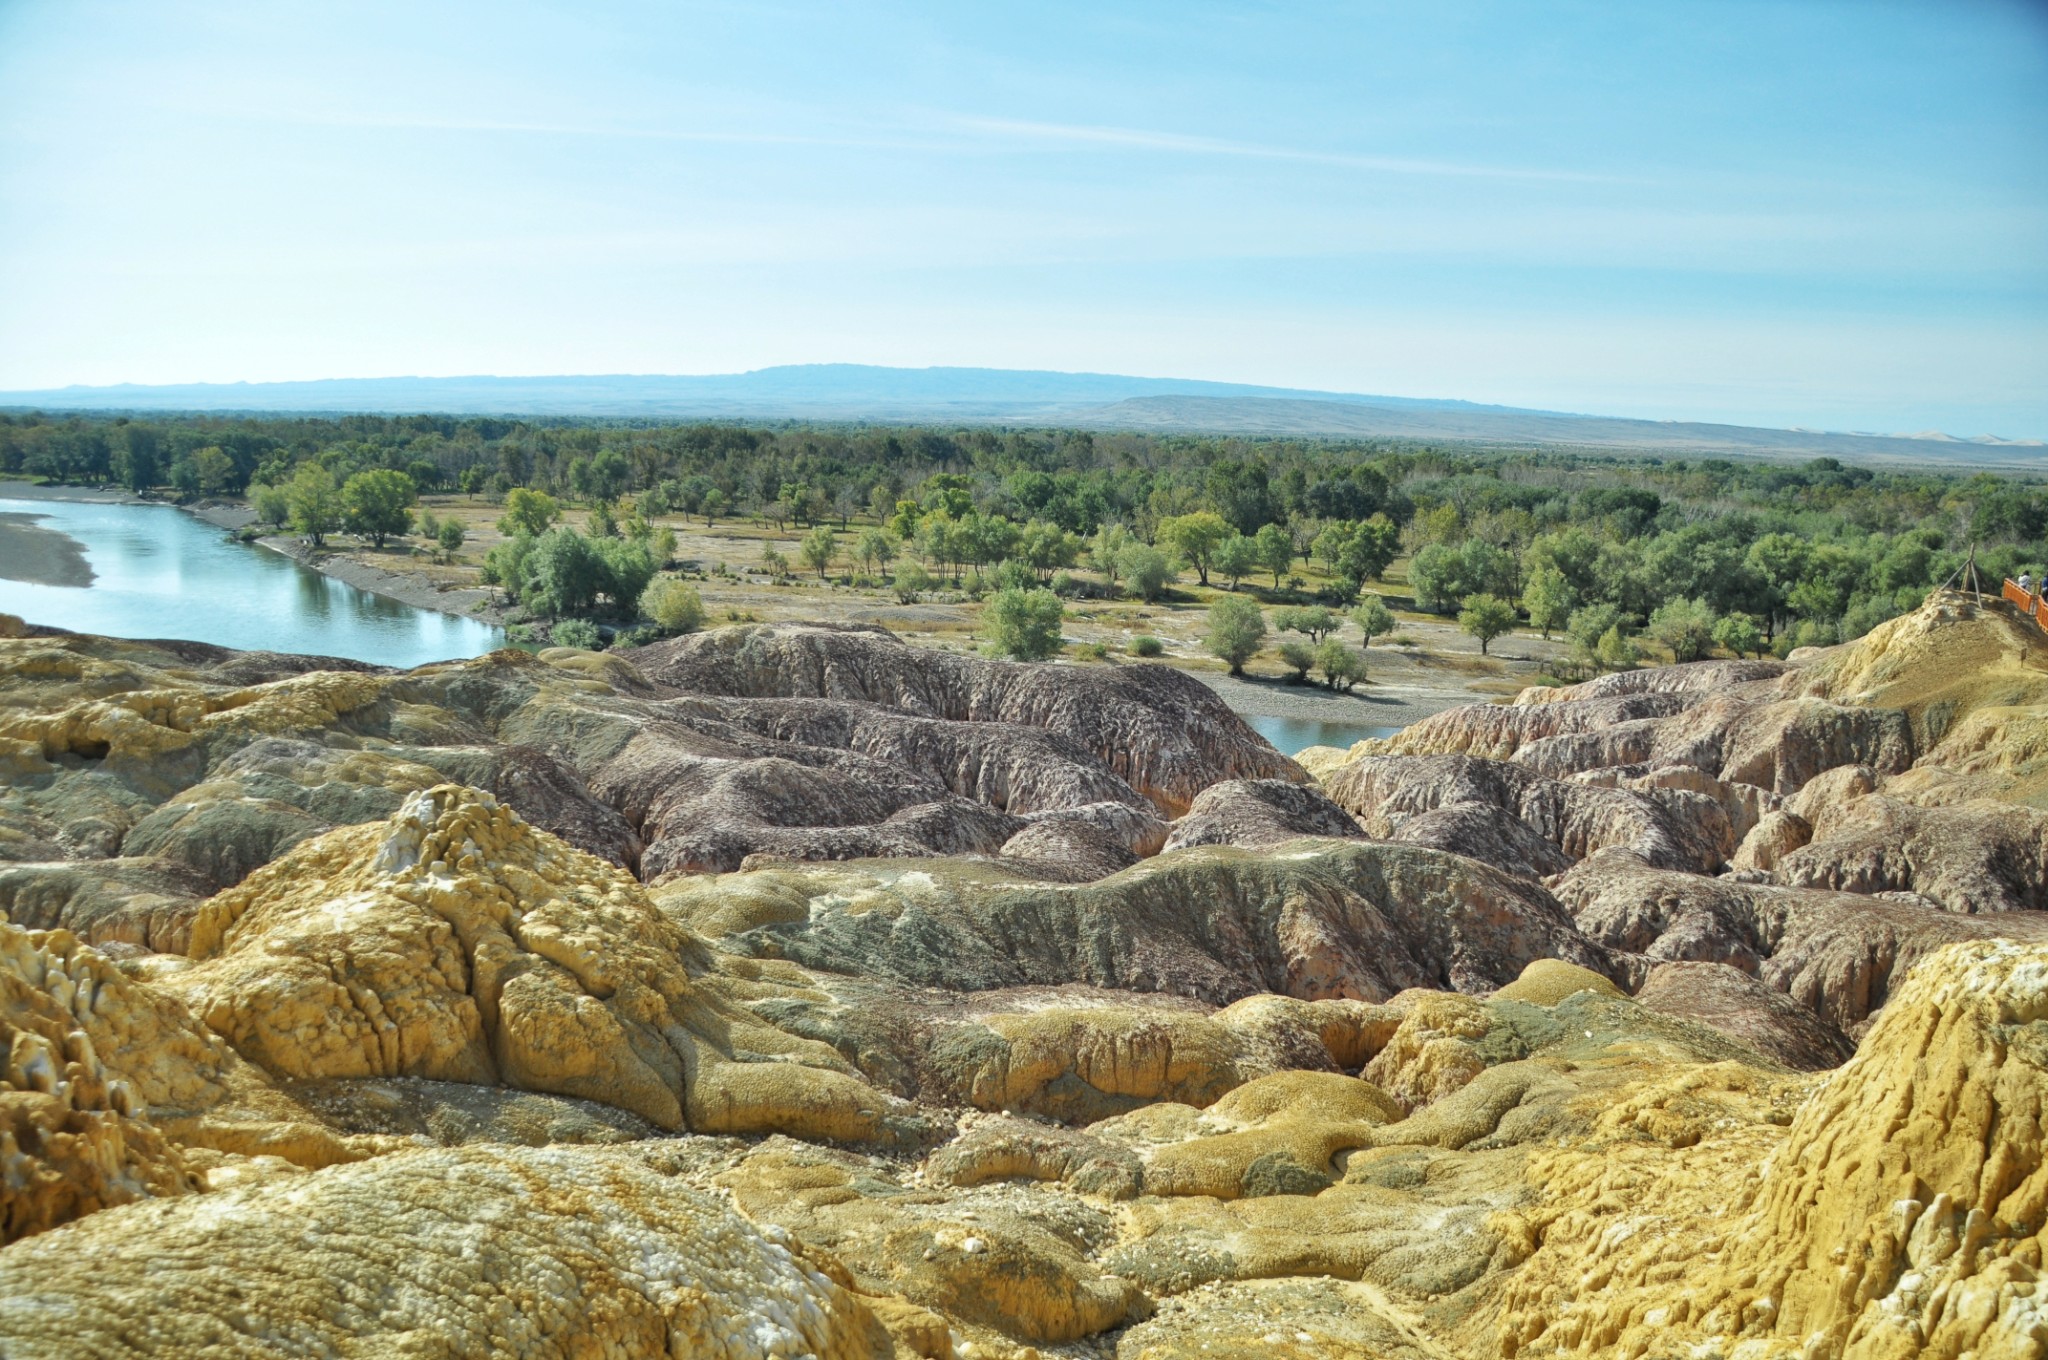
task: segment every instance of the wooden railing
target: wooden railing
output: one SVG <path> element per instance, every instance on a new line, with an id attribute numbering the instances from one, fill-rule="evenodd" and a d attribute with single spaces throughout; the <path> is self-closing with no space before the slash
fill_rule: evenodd
<path id="1" fill-rule="evenodd" d="M 2022 589 L 2014 580 L 2008 578 L 2003 581 L 2002 595 L 2004 599 L 2013 604 L 2025 614 L 2031 616 L 2044 631 L 2048 631 L 2048 609 L 2039 593 L 2030 593 Z"/>

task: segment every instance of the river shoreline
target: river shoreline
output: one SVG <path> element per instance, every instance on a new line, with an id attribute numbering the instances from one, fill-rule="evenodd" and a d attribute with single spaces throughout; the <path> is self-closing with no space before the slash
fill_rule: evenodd
<path id="1" fill-rule="evenodd" d="M 36 523 L 42 517 L 32 513 L 0 512 L 0 580 L 67 588 L 88 588 L 96 577 L 79 542 L 72 536 Z"/>
<path id="2" fill-rule="evenodd" d="M 497 592 L 485 588 L 442 591 L 430 583 L 368 563 L 335 548 L 313 549 L 289 535 L 262 535 L 251 542 L 292 559 L 303 566 L 355 588 L 412 607 L 503 627 L 507 612 L 496 604 Z M 168 505 L 225 531 L 238 532 L 257 520 L 249 507 L 216 499 L 186 504 L 140 496 L 124 489 L 42 485 L 23 482 L 0 481 L 0 499 L 68 501 L 103 504 Z"/>

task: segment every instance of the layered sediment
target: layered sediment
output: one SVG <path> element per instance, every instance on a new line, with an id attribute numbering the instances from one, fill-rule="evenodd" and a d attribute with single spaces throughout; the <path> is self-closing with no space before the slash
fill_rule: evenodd
<path id="1" fill-rule="evenodd" d="M 0 1351 L 27 1356 L 215 1354 L 1022 1356 L 2037 1356 L 2048 1344 L 2040 1298 L 2048 845 L 2048 639 L 1998 606 L 1950 596 L 1807 662 L 1716 662 L 1632 673 L 1448 713 L 1352 753 L 1283 759 L 1186 677 L 1159 667 L 1010 666 L 915 650 L 874 629 L 740 627 L 617 654 L 512 652 L 401 673 L 314 659 L 0 629 L 0 1189 Z"/>

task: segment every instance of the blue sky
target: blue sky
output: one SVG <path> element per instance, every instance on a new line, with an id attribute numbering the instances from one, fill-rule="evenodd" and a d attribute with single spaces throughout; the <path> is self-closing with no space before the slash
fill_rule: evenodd
<path id="1" fill-rule="evenodd" d="M 1476 400 L 1602 413 L 1830 428 L 2048 437 L 2048 7 L 2041 4 L 1687 0 L 1601 4 L 1099 4 L 277 3 L 0 0 L 0 387 L 464 373 L 718 372 L 818 360 L 1099 370 Z"/>

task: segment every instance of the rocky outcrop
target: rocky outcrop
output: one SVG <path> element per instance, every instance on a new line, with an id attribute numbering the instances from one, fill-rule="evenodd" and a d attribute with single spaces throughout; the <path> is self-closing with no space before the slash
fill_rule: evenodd
<path id="1" fill-rule="evenodd" d="M 784 1128 L 813 1137 L 885 1141 L 909 1135 L 917 1122 L 895 1102 L 866 1086 L 831 1048 L 785 1034 L 700 992 L 688 970 L 703 963 L 702 945 L 656 912 L 630 875 L 531 828 L 488 794 L 442 785 L 410 799 L 390 821 L 328 833 L 205 904 L 194 923 L 191 966 L 161 979 L 244 1056 L 276 1077 L 295 1079 L 398 1077 L 491 1084 L 604 1101 L 663 1127 L 742 1133 Z"/>
<path id="2" fill-rule="evenodd" d="M 1469 850 L 1451 846 L 1479 858 L 1536 838 L 1546 842 L 1568 861 L 1608 847 L 1626 847 L 1651 863 L 1698 872 L 1714 869 L 1740 842 L 1720 801 L 1682 788 L 1623 789 L 1550 779 L 1515 764 L 1460 755 L 1367 757 L 1350 762 L 1324 781 L 1328 794 L 1373 836 L 1396 837 L 1408 819 L 1445 809 L 1479 808 L 1496 817 L 1519 820 L 1521 828 L 1497 831 Z M 1543 855 L 1522 869 L 1539 873 L 1556 859 Z"/>
<path id="3" fill-rule="evenodd" d="M 1036 728 L 1070 740 L 1171 815 L 1178 815 L 1206 786 L 1229 778 L 1301 778 L 1299 770 L 1250 731 L 1209 688 L 1171 667 L 1068 668 L 985 661 L 909 646 L 880 629 L 785 625 L 727 628 L 656 644 L 634 653 L 634 662 L 652 682 L 673 691 L 747 698 L 805 698 L 851 700 L 951 722 L 989 723 Z"/>
<path id="4" fill-rule="evenodd" d="M 1800 663 L 1719 663 L 1618 676 L 1438 721 L 1455 752 L 1362 750 L 1307 788 L 1289 767 L 1240 757 L 1203 698 L 1136 668 L 1010 667 L 922 653 L 864 630 L 753 628 L 606 656 L 561 649 L 395 672 L 50 634 L 0 638 L 0 901 L 47 932 L 0 928 L 0 1340 L 6 1354 L 811 1354 L 885 1357 L 1445 1355 L 2000 1356 L 2037 1350 L 2046 913 L 2035 909 L 2035 639 L 1992 611 L 1937 601 L 1927 617 Z"/>
<path id="5" fill-rule="evenodd" d="M 1981 801 L 1951 806 L 1919 807 L 1876 793 L 1847 802 L 1832 802 L 1818 811 L 1805 844 L 1775 857 L 1769 867 L 1774 880 L 1792 886 L 1823 888 L 1863 894 L 1906 893 L 1950 911 L 1973 913 L 2043 910 L 2048 907 L 2048 812 Z"/>
<path id="6" fill-rule="evenodd" d="M 2041 1106 L 2048 1083 L 2041 1032 L 2048 1029 L 2048 952 L 2041 946 L 1988 942 L 1950 947 L 1923 961 L 1850 1060 L 1798 1110 L 1781 1141 L 1763 1132 L 1722 1134 L 1687 1173 L 1669 1155 L 1608 1156 L 1600 1166 L 1584 1153 L 1562 1153 L 1531 1165 L 1552 1184 L 1541 1250 L 1509 1288 L 1501 1346 L 1508 1354 L 1585 1345 L 1635 1355 L 1649 1345 L 1833 1357 L 2037 1354 L 2048 1326 L 2037 1299 L 2043 1185 Z M 1615 1185 L 1617 1171 L 1632 1176 L 1643 1192 L 1627 1232 L 1582 1197 L 1595 1185 Z M 1701 1169 L 1747 1163 L 1750 1182 L 1730 1203 L 1726 1176 L 1695 1179 Z M 1678 1176 L 1653 1184 L 1643 1174 L 1661 1161 Z M 1701 1197 L 1718 1195 L 1727 1205 L 1720 1213 L 1701 1212 Z"/>
<path id="7" fill-rule="evenodd" d="M 1854 1048 L 1841 1031 L 1780 991 L 1764 984 L 1751 974 L 1726 964 L 1707 962 L 1671 962 L 1653 968 L 1635 995 L 1637 1003 L 1654 1012 L 1697 1022 L 1740 1041 L 1765 1056 L 1795 1070 L 1810 1071 L 1834 1068 L 1847 1060 Z"/>
<path id="8" fill-rule="evenodd" d="M 1187 814 L 1175 823 L 1163 847 L 1169 850 L 1199 845 L 1221 844 L 1258 847 L 1306 836 L 1357 838 L 1363 835 L 1355 821 L 1318 789 L 1281 780 L 1232 780 L 1209 787 L 1192 802 Z"/>
<path id="9" fill-rule="evenodd" d="M 1589 858 L 1555 882 L 1555 893 L 1590 940 L 1652 962 L 1723 962 L 1762 980 L 1846 1034 L 1858 1034 L 1861 1023 L 1888 1000 L 1894 978 L 1946 944 L 2003 936 L 2048 940 L 2048 915 L 2029 913 L 1980 918 L 1944 912 L 1930 904 L 1698 876 L 1657 869 L 1625 851 L 1613 850 Z"/>
<path id="10" fill-rule="evenodd" d="M 1602 948 L 1588 945 L 1555 899 L 1532 881 L 1441 851 L 1392 844 L 1317 840 L 1289 843 L 1263 854 L 1219 845 L 1172 852 L 1095 883 L 1070 887 L 991 882 L 940 867 L 887 873 L 750 875 L 702 882 L 663 898 L 668 909 L 733 950 L 828 972 L 964 990 L 1073 983 L 1143 992 L 1166 992 L 1221 1004 L 1263 991 L 1304 998 L 1384 999 L 1413 986 L 1487 991 L 1513 980 L 1534 957 L 1561 957 L 1605 973 L 1617 966 Z"/>
<path id="11" fill-rule="evenodd" d="M 195 1196 L 108 1210 L 0 1253 L 0 1347 L 20 1356 L 391 1354 L 426 1356 L 684 1355 L 729 1358 L 807 1354 L 826 1360 L 888 1360 L 893 1342 L 861 1298 L 784 1234 L 756 1227 L 710 1196 L 678 1183 L 678 1156 L 659 1142 L 628 1150 L 484 1147 L 406 1153 L 310 1174 L 278 1176 Z"/>
<path id="12" fill-rule="evenodd" d="M 113 970 L 91 950 L 73 947 L 67 935 L 47 936 L 0 923 L 0 1129 L 0 1246 L 112 1206 L 147 1198 L 186 1194 L 199 1187 L 180 1150 L 146 1120 L 147 1103 L 134 1084 L 106 1066 L 92 1040 L 96 1007 L 117 1010 L 99 997 Z"/>

